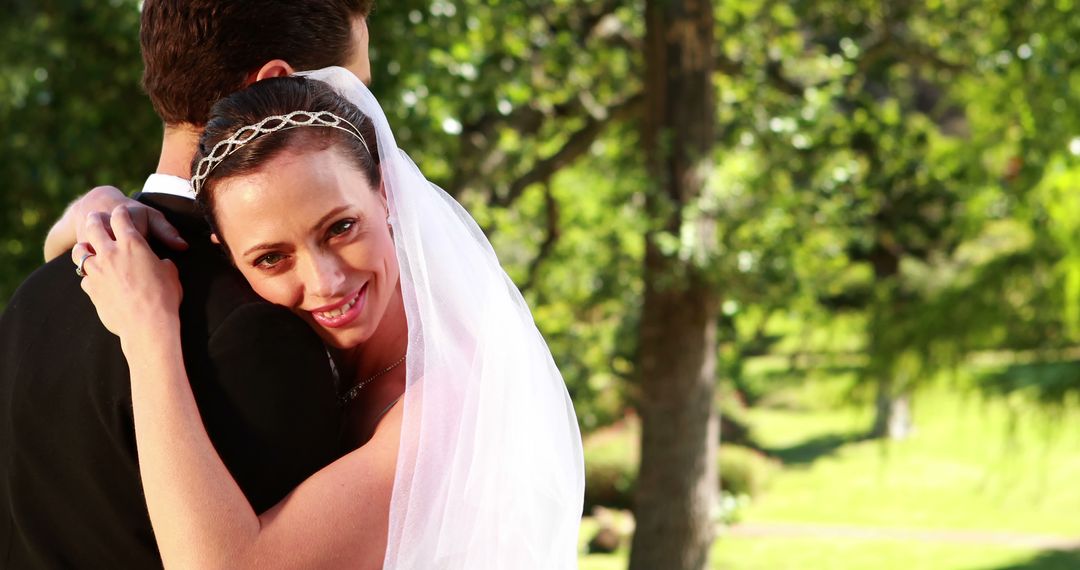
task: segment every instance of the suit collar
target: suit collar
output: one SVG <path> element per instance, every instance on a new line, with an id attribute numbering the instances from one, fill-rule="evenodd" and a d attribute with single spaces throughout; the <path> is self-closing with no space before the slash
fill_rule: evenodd
<path id="1" fill-rule="evenodd" d="M 187 217 L 202 217 L 195 205 L 195 197 L 188 180 L 176 176 L 158 173 L 153 173 L 146 180 L 141 192 L 133 197 L 160 210 L 164 210 Z"/>
<path id="2" fill-rule="evenodd" d="M 171 213 L 189 218 L 196 218 L 201 222 L 204 218 L 196 205 L 195 201 L 183 197 L 167 194 L 143 191 L 134 195 L 133 198 L 139 201 L 147 204 L 167 214 Z"/>

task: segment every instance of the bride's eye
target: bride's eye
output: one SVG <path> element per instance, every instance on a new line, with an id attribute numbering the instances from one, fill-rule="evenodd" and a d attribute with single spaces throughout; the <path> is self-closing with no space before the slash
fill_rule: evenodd
<path id="1" fill-rule="evenodd" d="M 348 233 L 356 225 L 356 221 L 352 219 L 346 219 L 334 223 L 328 230 L 328 237 L 336 237 Z"/>
<path id="2" fill-rule="evenodd" d="M 272 269 L 284 259 L 284 255 L 277 253 L 268 253 L 256 259 L 254 265 L 259 268 L 268 269 Z"/>

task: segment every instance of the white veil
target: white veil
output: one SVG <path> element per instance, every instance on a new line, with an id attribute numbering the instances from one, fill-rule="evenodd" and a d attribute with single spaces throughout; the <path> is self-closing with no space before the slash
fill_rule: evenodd
<path id="1" fill-rule="evenodd" d="M 551 569 L 576 567 L 578 533 L 584 493 L 584 465 L 579 428 L 565 384 L 522 296 L 501 267 L 489 242 L 470 215 L 449 195 L 429 182 L 403 150 L 398 149 L 385 115 L 370 91 L 349 71 L 334 67 L 301 74 L 328 83 L 373 120 L 401 275 L 401 285 L 410 333 L 401 441 L 390 511 L 388 542 L 384 569 Z"/>

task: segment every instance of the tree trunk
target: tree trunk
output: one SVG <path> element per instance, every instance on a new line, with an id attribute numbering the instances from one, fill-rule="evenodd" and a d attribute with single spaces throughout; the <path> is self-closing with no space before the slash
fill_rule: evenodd
<path id="1" fill-rule="evenodd" d="M 913 430 L 913 420 L 910 395 L 913 378 L 906 376 L 907 370 L 901 359 L 904 348 L 891 338 L 894 317 L 903 309 L 897 286 L 900 270 L 900 257 L 893 248 L 889 248 L 879 234 L 878 242 L 871 253 L 870 260 L 874 269 L 876 285 L 880 296 L 872 307 L 873 314 L 870 322 L 869 341 L 871 364 L 870 371 L 877 386 L 874 421 L 869 435 L 873 438 L 905 439 Z"/>
<path id="2" fill-rule="evenodd" d="M 714 294 L 703 285 L 688 284 L 671 285 L 662 289 L 647 286 L 641 326 L 641 389 L 639 406 L 642 422 L 641 461 L 635 499 L 636 532 L 633 539 L 630 569 L 671 569 L 700 570 L 706 568 L 709 547 L 714 537 L 711 515 L 718 489 L 716 458 L 719 424 L 714 398 L 716 354 L 715 307 Z M 665 260 L 651 247 L 646 269 L 654 281 L 670 278 Z"/>
<path id="3" fill-rule="evenodd" d="M 906 390 L 896 393 L 893 389 L 893 382 L 883 378 L 878 380 L 878 391 L 876 399 L 876 410 L 874 423 L 871 432 L 871 437 L 878 438 L 888 438 L 894 440 L 901 440 L 907 438 L 914 430 L 910 393 Z"/>
<path id="4" fill-rule="evenodd" d="M 719 423 L 715 400 L 717 340 L 716 331 L 718 295 L 691 257 L 660 248 L 660 232 L 680 237 L 685 223 L 707 244 L 711 235 L 707 219 L 684 220 L 684 208 L 702 194 L 707 180 L 715 134 L 712 78 L 713 60 L 713 24 L 711 3 L 703 0 L 648 0 L 646 4 L 646 106 L 643 122 L 643 150 L 653 185 L 646 194 L 646 209 L 654 228 L 647 235 L 644 273 L 645 289 L 639 336 L 640 410 L 642 420 L 641 463 L 635 499 L 636 531 L 632 543 L 630 569 L 702 570 L 707 567 L 709 547 L 714 537 L 712 516 L 718 490 L 716 457 Z"/>

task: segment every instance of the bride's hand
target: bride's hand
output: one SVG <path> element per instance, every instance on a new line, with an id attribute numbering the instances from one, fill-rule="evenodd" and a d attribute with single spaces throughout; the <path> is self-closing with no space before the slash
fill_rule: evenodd
<path id="1" fill-rule="evenodd" d="M 119 205 L 109 217 L 102 213 L 92 214 L 85 220 L 85 234 L 90 243 L 78 243 L 72 251 L 72 258 L 76 265 L 80 264 L 85 274 L 81 284 L 95 305 L 101 322 L 125 343 L 148 337 L 164 331 L 163 327 L 178 325 L 178 311 L 182 293 L 176 267 L 171 261 L 158 259 L 136 227 L 127 208 Z"/>
<path id="2" fill-rule="evenodd" d="M 143 236 L 153 236 L 172 249 L 183 250 L 189 246 L 178 232 L 165 218 L 161 212 L 147 205 L 129 198 L 117 188 L 112 186 L 100 186 L 94 188 L 70 204 L 63 215 L 50 230 L 46 238 L 44 250 L 46 262 L 63 254 L 75 244 L 87 241 L 85 226 L 82 222 L 93 213 L 113 211 L 117 206 L 126 206 L 137 229 Z"/>

